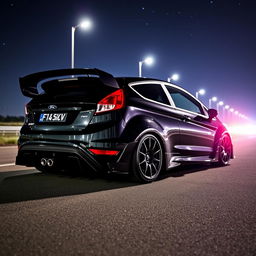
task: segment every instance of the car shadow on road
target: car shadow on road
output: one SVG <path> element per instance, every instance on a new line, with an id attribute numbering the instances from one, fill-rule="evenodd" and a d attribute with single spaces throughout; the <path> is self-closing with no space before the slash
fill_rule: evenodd
<path id="1" fill-rule="evenodd" d="M 94 178 L 79 174 L 72 175 L 59 173 L 42 173 L 35 170 L 24 170 L 24 171 L 8 172 L 0 173 L 0 204 L 5 203 L 32 200 L 64 196 L 76 195 L 121 188 L 132 186 L 140 185 L 139 183 L 133 182 L 125 175 L 111 175 L 111 177 L 94 177 Z"/>
<path id="2" fill-rule="evenodd" d="M 94 177 L 94 178 L 79 174 L 75 174 L 69 175 L 65 173 L 42 173 L 35 170 L 21 170 L 23 171 L 5 172 L 0 172 L 0 204 L 5 203 L 16 202 L 39 199 L 63 196 L 77 195 L 109 190 L 141 185 L 143 184 L 131 181 L 129 175 L 114 175 L 99 177 Z M 160 180 L 172 177 L 181 177 L 188 174 L 208 170 L 212 168 L 210 165 L 186 165 L 184 166 L 179 166 L 167 171 L 160 176 Z"/>

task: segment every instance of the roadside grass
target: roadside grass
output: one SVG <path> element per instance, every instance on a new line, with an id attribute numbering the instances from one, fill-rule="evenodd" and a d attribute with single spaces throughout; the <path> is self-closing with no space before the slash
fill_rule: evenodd
<path id="1" fill-rule="evenodd" d="M 11 132 L 5 133 L 4 131 L 0 133 L 0 146 L 15 145 L 17 145 L 18 137 L 18 132 Z M 0 126 L 22 126 L 23 124 L 23 122 L 0 122 Z"/>
<path id="2" fill-rule="evenodd" d="M 23 124 L 23 122 L 0 122 L 0 126 L 22 126 Z"/>
<path id="3" fill-rule="evenodd" d="M 13 145 L 17 145 L 18 137 L 18 136 L 14 135 L 16 136 L 12 135 L 11 136 L 5 135 L 6 136 L 0 135 L 0 146 Z"/>

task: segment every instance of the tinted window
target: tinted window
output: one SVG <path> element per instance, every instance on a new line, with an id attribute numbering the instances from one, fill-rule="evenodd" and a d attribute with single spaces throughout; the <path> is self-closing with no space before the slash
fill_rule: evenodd
<path id="1" fill-rule="evenodd" d="M 134 85 L 133 88 L 140 94 L 144 97 L 158 102 L 166 104 L 170 104 L 167 97 L 160 84 L 141 84 L 137 85 Z"/>
<path id="2" fill-rule="evenodd" d="M 187 94 L 182 91 L 176 89 L 169 86 L 166 86 L 166 87 L 172 98 L 176 107 L 193 112 L 201 114 L 204 114 L 199 103 L 197 102 L 191 97 Z"/>

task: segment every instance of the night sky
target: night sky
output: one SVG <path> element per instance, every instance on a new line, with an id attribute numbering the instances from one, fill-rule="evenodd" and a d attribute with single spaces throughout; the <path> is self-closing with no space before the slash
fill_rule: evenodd
<path id="1" fill-rule="evenodd" d="M 153 66 L 143 66 L 143 75 L 147 77 L 159 78 L 165 80 L 172 74 L 176 72 L 181 75 L 178 84 L 194 94 L 199 88 L 205 88 L 207 92 L 201 99 L 206 103 L 210 97 L 215 96 L 242 113 L 255 120 L 256 114 L 256 87 L 255 83 L 256 75 L 256 19 L 254 1 L 218 0 L 157 1 L 115 1 L 91 0 L 77 1 L 19 0 L 13 1 L 1 0 L 0 7 L 0 87 L 1 91 L 0 110 L 0 115 L 23 115 L 24 104 L 29 100 L 20 93 L 18 78 L 31 73 L 50 69 L 69 68 L 71 60 L 71 26 L 77 25 L 84 17 L 90 17 L 94 23 L 93 29 L 89 33 L 77 28 L 75 36 L 75 67 L 96 67 L 104 70 L 116 76 L 138 76 L 138 62 L 148 55 L 153 55 L 156 60 Z"/>

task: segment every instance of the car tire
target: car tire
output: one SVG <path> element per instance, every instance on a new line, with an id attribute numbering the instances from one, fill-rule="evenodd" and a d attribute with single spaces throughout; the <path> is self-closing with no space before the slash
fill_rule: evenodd
<path id="1" fill-rule="evenodd" d="M 218 165 L 220 166 L 224 166 L 228 165 L 232 155 L 232 147 L 231 140 L 229 136 L 225 134 L 225 135 L 222 136 L 219 142 L 218 155 Z"/>
<path id="2" fill-rule="evenodd" d="M 137 146 L 133 156 L 133 174 L 136 180 L 143 183 L 148 183 L 156 180 L 158 177 L 162 169 L 163 165 L 163 154 L 164 156 L 163 148 L 158 138 L 155 136 L 151 134 L 146 134 L 140 139 Z"/>

